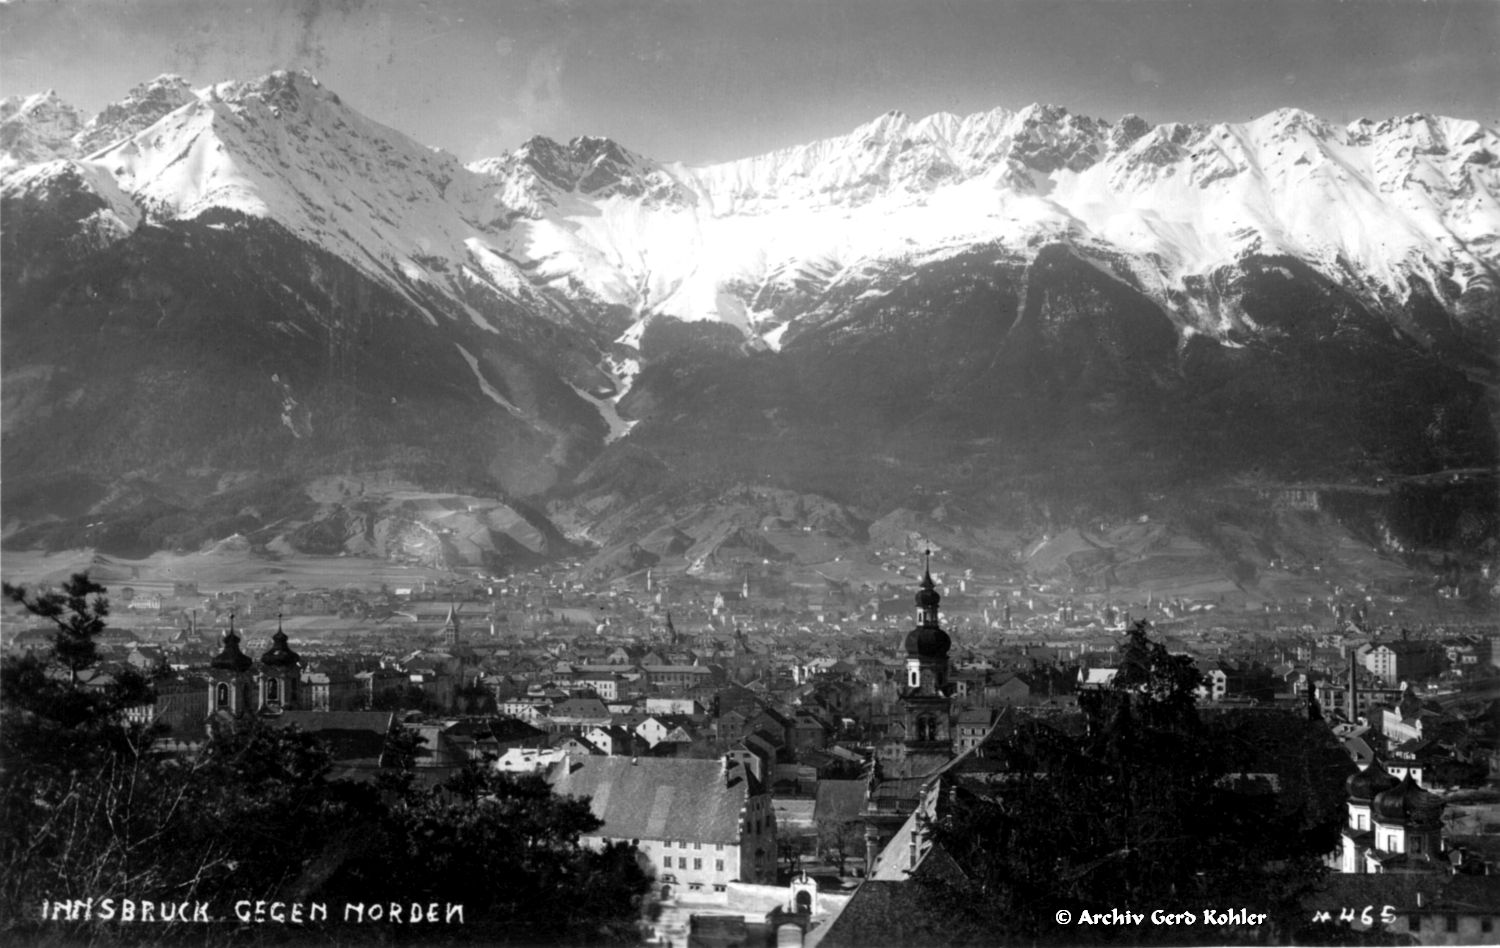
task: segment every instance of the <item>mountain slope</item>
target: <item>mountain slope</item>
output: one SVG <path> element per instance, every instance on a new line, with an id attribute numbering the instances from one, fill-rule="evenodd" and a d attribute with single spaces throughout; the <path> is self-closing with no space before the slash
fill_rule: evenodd
<path id="1" fill-rule="evenodd" d="M 384 549 L 352 526 L 370 520 L 307 498 L 262 521 L 238 519 L 237 491 L 346 475 L 517 504 L 543 502 L 580 537 L 615 545 L 664 496 L 765 482 L 858 505 L 866 518 L 960 501 L 970 515 L 1018 529 L 1166 505 L 1171 497 L 1302 484 L 1387 498 L 1362 504 L 1362 529 L 1475 548 L 1498 532 L 1495 505 L 1466 473 L 1450 490 L 1425 481 L 1437 472 L 1493 470 L 1500 319 L 1500 134 L 1481 123 L 1423 116 L 1334 127 L 1292 109 L 1239 125 L 1111 124 L 1047 106 L 917 120 L 892 112 L 845 135 L 727 164 L 696 168 L 659 163 L 605 139 L 531 140 L 514 153 L 467 166 L 360 115 L 305 73 L 193 89 L 161 76 L 89 121 L 48 95 L 5 103 L 0 191 L 0 293 L 4 293 L 4 490 L 9 543 L 70 543 L 101 516 L 137 545 L 208 535 L 215 523 L 258 537 L 343 537 L 351 550 Z M 498 518 L 511 542 L 469 544 L 459 559 L 563 548 L 527 517 Z"/>

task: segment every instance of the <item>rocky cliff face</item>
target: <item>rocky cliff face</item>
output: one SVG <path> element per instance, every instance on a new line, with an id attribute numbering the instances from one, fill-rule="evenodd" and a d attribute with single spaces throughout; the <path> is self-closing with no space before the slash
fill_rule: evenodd
<path id="1" fill-rule="evenodd" d="M 1496 466 L 1496 352 L 1500 350 L 1500 135 L 1477 122 L 1425 116 L 1335 127 L 1290 109 L 1241 125 L 1152 125 L 1133 115 L 1111 124 L 1048 106 L 915 120 L 892 112 L 846 135 L 726 164 L 695 168 L 658 163 L 605 139 L 531 140 L 515 153 L 466 166 L 359 115 L 309 75 L 280 73 L 196 90 L 163 76 L 88 121 L 50 95 L 6 102 L 0 112 L 0 292 L 4 292 L 5 505 L 9 543 L 79 542 L 81 525 L 107 517 L 135 547 L 195 541 L 229 529 L 281 539 L 314 534 L 240 515 L 236 490 L 370 472 L 525 509 L 490 547 L 547 556 L 534 501 L 580 536 L 606 544 L 663 496 L 753 482 L 824 495 L 879 516 L 941 495 L 961 499 L 972 517 L 1017 527 L 1134 510 L 1230 484 L 1415 485 L 1441 525 L 1423 541 L 1475 546 L 1496 535 L 1495 503 L 1473 481 Z M 350 514 L 307 499 L 280 512 L 287 524 L 337 523 L 318 537 L 360 535 Z"/>

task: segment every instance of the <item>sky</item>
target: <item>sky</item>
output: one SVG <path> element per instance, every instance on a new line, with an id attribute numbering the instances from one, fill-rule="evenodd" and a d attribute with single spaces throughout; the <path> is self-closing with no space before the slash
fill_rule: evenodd
<path id="1" fill-rule="evenodd" d="M 1495 0 L 1218 0 L 355 0 L 0 0 L 0 96 L 52 90 L 90 115 L 156 75 L 175 72 L 198 86 L 229 79 L 250 79 L 278 68 L 307 69 L 362 113 L 468 161 L 504 153 L 537 133 L 560 140 L 600 134 L 657 160 L 701 164 L 747 156 L 842 133 L 895 108 L 917 118 L 939 111 L 963 114 L 1042 102 L 1111 121 L 1132 112 L 1152 121 L 1244 121 L 1281 106 L 1299 107 L 1334 122 L 1428 112 L 1500 123 L 1500 3 Z"/>

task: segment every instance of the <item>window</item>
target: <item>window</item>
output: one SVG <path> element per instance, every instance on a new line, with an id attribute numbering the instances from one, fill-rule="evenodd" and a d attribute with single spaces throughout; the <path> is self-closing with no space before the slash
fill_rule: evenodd
<path id="1" fill-rule="evenodd" d="M 1493 919 L 1489 916 L 1481 918 L 1480 925 L 1481 932 L 1486 933 L 1492 932 L 1493 928 Z"/>
<path id="2" fill-rule="evenodd" d="M 694 864 L 693 866 L 694 870 L 702 870 L 702 858 L 696 858 L 693 860 Z"/>
<path id="3" fill-rule="evenodd" d="M 1456 933 L 1459 928 L 1457 915 L 1447 915 L 1445 920 L 1446 924 L 1446 931 L 1450 933 Z"/>
<path id="4" fill-rule="evenodd" d="M 722 873 L 725 867 L 725 863 L 723 859 L 717 859 L 716 862 L 716 871 Z M 1488 924 L 1488 920 L 1486 920 L 1486 924 Z"/>
<path id="5" fill-rule="evenodd" d="M 678 869 L 687 869 L 687 857 L 678 857 Z"/>
<path id="6" fill-rule="evenodd" d="M 724 892 L 727 888 L 725 884 L 714 884 L 713 888 L 715 892 Z"/>
<path id="7" fill-rule="evenodd" d="M 1411 932 L 1420 932 L 1421 928 L 1421 915 L 1413 914 L 1408 917 L 1408 930 Z"/>
<path id="8" fill-rule="evenodd" d="M 227 684 L 219 683 L 216 689 L 216 707 L 223 708 L 229 704 L 229 689 Z"/>
<path id="9" fill-rule="evenodd" d="M 694 850 L 701 850 L 701 843 L 695 841 L 693 845 Z"/>
<path id="10" fill-rule="evenodd" d="M 725 846 L 721 843 L 715 845 L 716 851 L 722 852 L 724 847 Z"/>

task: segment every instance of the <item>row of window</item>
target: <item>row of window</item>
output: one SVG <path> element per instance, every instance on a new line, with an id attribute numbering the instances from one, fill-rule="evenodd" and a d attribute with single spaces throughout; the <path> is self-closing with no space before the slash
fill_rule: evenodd
<path id="1" fill-rule="evenodd" d="M 688 889 L 695 892 L 702 890 L 704 884 L 697 882 L 689 882 Z M 711 886 L 714 892 L 725 892 L 728 886 L 723 883 L 715 883 Z M 676 884 L 676 877 L 668 876 L 663 876 L 661 882 L 671 884 Z M 663 886 L 663 898 L 669 896 L 669 886 Z"/>
<path id="2" fill-rule="evenodd" d="M 677 868 L 683 870 L 688 869 L 688 857 L 677 857 Z M 693 858 L 692 870 L 702 871 L 703 867 L 703 858 Z M 725 862 L 722 858 L 715 861 L 715 870 L 720 873 L 725 872 Z M 663 856 L 663 870 L 672 869 L 672 856 Z"/>
<path id="3" fill-rule="evenodd" d="M 672 848 L 674 847 L 684 849 L 688 848 L 688 842 L 684 840 L 666 840 L 663 844 L 664 848 Z M 691 847 L 695 850 L 701 850 L 703 845 L 699 842 L 693 842 Z M 722 843 L 714 844 L 715 851 L 723 851 L 724 846 Z"/>

